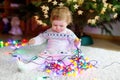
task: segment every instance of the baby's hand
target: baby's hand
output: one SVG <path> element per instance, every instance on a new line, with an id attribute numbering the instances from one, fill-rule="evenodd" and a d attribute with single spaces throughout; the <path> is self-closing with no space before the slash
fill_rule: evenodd
<path id="1" fill-rule="evenodd" d="M 79 47 L 81 42 L 81 39 L 77 38 L 74 40 L 74 45 L 77 47 Z"/>
<path id="2" fill-rule="evenodd" d="M 34 39 L 30 39 L 28 43 L 28 45 L 32 45 L 36 42 L 35 41 Z"/>

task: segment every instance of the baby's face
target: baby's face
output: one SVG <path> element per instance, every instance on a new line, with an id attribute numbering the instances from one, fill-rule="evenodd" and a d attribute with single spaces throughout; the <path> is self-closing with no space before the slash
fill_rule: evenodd
<path id="1" fill-rule="evenodd" d="M 52 30 L 59 33 L 60 32 L 64 31 L 66 28 L 68 24 L 67 23 L 65 20 L 53 20 L 52 23 Z"/>

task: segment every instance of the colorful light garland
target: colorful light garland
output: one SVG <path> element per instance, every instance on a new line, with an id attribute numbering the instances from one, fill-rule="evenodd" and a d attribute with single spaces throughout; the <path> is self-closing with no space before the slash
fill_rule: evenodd
<path id="1" fill-rule="evenodd" d="M 69 62 L 70 62 L 67 66 L 64 61 L 65 60 L 60 59 L 56 60 L 55 61 L 53 56 L 52 59 L 53 60 L 48 60 L 50 59 L 46 58 L 43 64 L 44 68 L 42 68 L 43 70 L 41 71 L 44 71 L 50 74 L 53 74 L 55 76 L 59 75 L 68 76 L 77 76 L 77 75 L 82 73 L 83 71 L 93 67 L 95 67 L 95 66 L 97 63 L 98 62 L 94 60 L 93 59 L 94 63 L 93 65 L 92 61 L 88 61 L 88 58 L 85 58 L 83 54 L 82 53 L 82 52 L 78 47 L 77 50 L 72 53 L 76 54 L 74 55 L 70 58 L 69 57 Z M 20 47 L 25 45 L 28 41 L 29 40 L 23 39 L 21 40 L 9 40 L 6 42 L 5 42 L 1 40 L 0 43 L 0 47 L 3 47 L 10 46 L 14 47 L 14 51 L 17 50 L 19 50 Z M 26 64 L 30 62 L 34 63 L 38 65 L 41 65 L 38 63 L 36 63 L 33 61 L 40 57 L 42 56 L 35 56 L 31 58 L 31 60 L 22 59 L 26 61 L 24 62 L 28 62 Z M 14 52 L 12 53 L 8 53 L 10 54 L 14 57 L 18 57 L 23 58 L 21 57 L 20 56 L 16 54 L 14 56 Z"/>
<path id="2" fill-rule="evenodd" d="M 0 48 L 1 48 L 5 47 L 10 46 L 18 48 L 22 46 L 26 46 L 24 45 L 29 41 L 26 39 L 18 40 L 14 40 L 10 39 L 6 41 L 0 40 Z"/>
<path id="3" fill-rule="evenodd" d="M 77 76 L 77 75 L 82 73 L 84 69 L 85 71 L 86 69 L 94 67 L 95 65 L 97 62 L 95 62 L 95 64 L 91 64 L 91 62 L 86 62 L 88 61 L 84 58 L 85 57 L 81 55 L 83 54 L 79 54 L 79 57 L 77 54 L 75 55 L 72 57 L 71 56 L 70 62 L 72 62 L 68 65 L 67 66 L 63 60 L 52 61 L 50 62 L 46 60 L 44 63 L 45 66 L 44 71 L 50 74 L 53 74 L 57 76 L 57 75 L 72 76 Z"/>
<path id="4" fill-rule="evenodd" d="M 74 54 L 71 58 L 69 58 L 70 63 L 67 65 L 65 64 L 64 60 L 60 59 L 56 60 L 53 59 L 55 58 L 50 56 L 47 58 L 45 58 L 45 60 L 41 67 L 40 67 L 41 69 L 39 70 L 41 70 L 48 73 L 49 74 L 51 74 L 55 76 L 61 75 L 66 76 L 77 76 L 78 74 L 82 74 L 83 71 L 93 67 L 95 67 L 95 66 L 97 63 L 97 61 L 93 60 L 93 61 L 88 61 L 88 58 L 84 58 L 84 56 L 80 50 L 78 48 L 75 52 L 75 56 Z M 37 65 L 41 65 L 41 63 L 37 63 L 33 61 L 40 57 L 42 56 L 35 56 L 30 59 L 31 60 L 22 59 L 25 64 L 32 62 L 33 63 Z M 23 58 L 21 57 L 20 56 L 13 53 L 12 56 L 14 57 L 18 57 Z M 53 58 L 50 60 L 49 57 Z M 94 61 L 94 64 L 92 62 Z"/>

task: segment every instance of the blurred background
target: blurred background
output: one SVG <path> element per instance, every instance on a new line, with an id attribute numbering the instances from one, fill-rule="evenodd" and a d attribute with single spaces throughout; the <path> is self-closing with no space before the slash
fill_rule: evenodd
<path id="1" fill-rule="evenodd" d="M 49 28 L 51 25 L 49 19 L 51 10 L 55 7 L 58 6 L 66 6 L 71 10 L 73 17 L 73 23 L 67 27 L 74 31 L 77 36 L 82 39 L 82 46 L 100 47 L 101 48 L 107 49 L 120 51 L 120 1 L 118 0 L 1 0 L 0 3 L 0 40 L 3 41 L 7 41 L 8 39 L 19 40 L 26 38 L 24 39 L 29 39 L 35 36 Z"/>

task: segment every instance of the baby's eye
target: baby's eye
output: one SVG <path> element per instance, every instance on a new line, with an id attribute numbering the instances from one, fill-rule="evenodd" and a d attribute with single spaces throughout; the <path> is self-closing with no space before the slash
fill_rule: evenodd
<path id="1" fill-rule="evenodd" d="M 58 25 L 54 25 L 52 26 L 56 26 Z"/>

